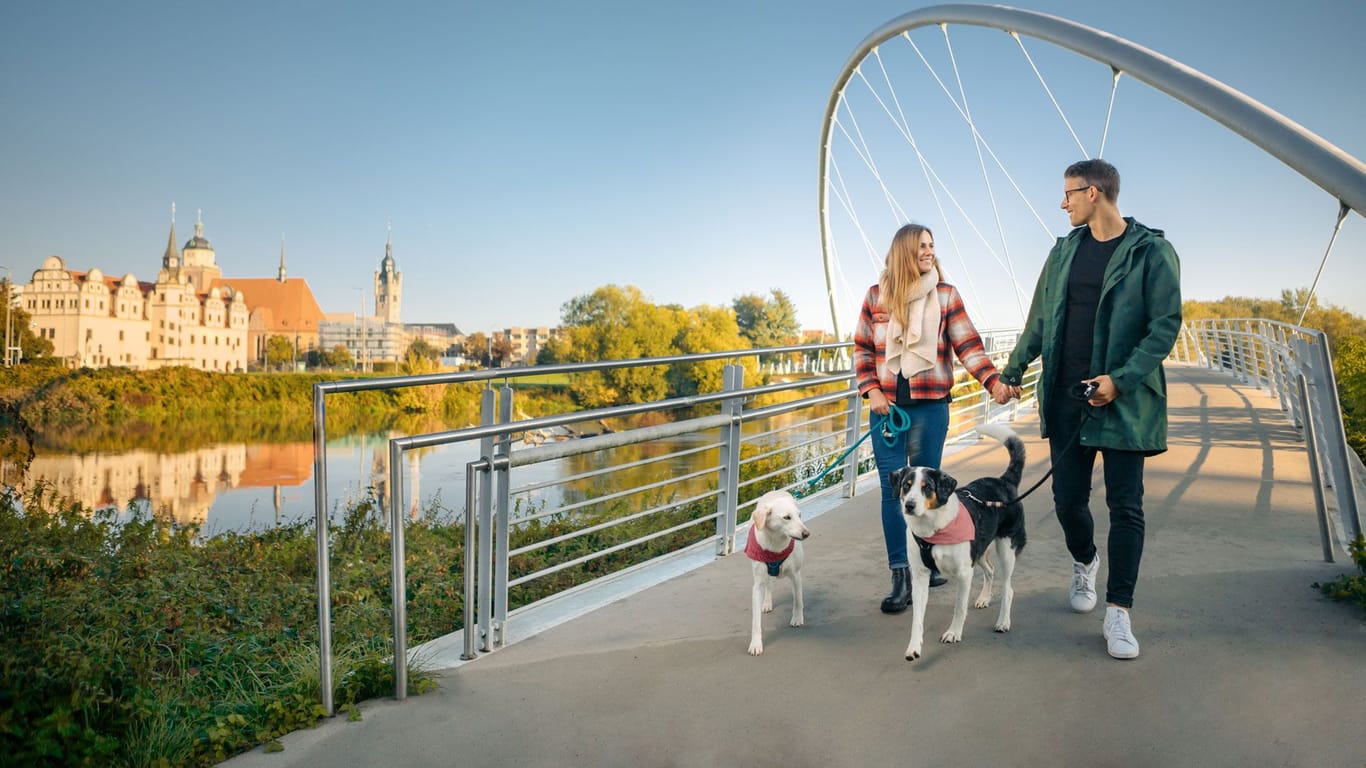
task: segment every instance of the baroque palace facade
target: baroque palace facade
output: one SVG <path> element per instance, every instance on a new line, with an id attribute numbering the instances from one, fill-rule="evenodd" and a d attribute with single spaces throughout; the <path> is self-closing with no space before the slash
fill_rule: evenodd
<path id="1" fill-rule="evenodd" d="M 246 370 L 249 362 L 264 360 L 265 346 L 270 336 L 285 335 L 301 354 L 316 348 L 322 312 L 303 278 L 286 278 L 283 245 L 277 278 L 223 278 L 211 243 L 204 237 L 202 220 L 195 225 L 195 236 L 178 249 L 173 219 L 165 253 L 155 282 L 138 281 L 132 273 L 116 279 L 95 268 L 85 272 L 68 269 L 62 257 L 49 256 L 22 291 L 22 304 L 30 316 L 34 333 L 53 342 L 55 356 L 64 359 L 70 368 L 120 366 L 143 370 L 177 365 L 222 372 Z"/>

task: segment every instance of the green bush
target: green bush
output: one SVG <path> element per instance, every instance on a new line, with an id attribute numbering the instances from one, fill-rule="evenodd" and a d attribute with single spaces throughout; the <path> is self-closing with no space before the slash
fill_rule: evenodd
<path id="1" fill-rule="evenodd" d="M 5 629 L 5 653 L 0 658 L 0 753 L 17 765 L 207 765 L 293 730 L 313 725 L 321 715 L 314 574 L 315 540 L 311 527 L 302 524 L 249 534 L 229 534 L 200 542 L 193 531 L 154 517 L 137 517 L 118 525 L 111 513 L 92 513 L 41 488 L 20 501 L 10 494 L 0 495 L 0 623 Z M 369 501 L 337 533 L 333 600 L 336 700 L 342 706 L 393 692 L 388 588 L 388 540 Z M 458 553 L 444 550 L 440 542 L 460 539 L 445 526 L 413 523 L 408 534 L 414 559 L 446 556 L 443 567 L 459 568 Z M 431 638 L 452 631 L 451 618 L 459 615 L 459 594 L 442 608 L 431 607 L 443 599 L 441 591 L 421 590 L 414 597 L 430 607 L 410 633 Z M 430 686 L 430 677 L 413 668 L 408 679 L 414 693 Z M 420 562 L 408 566 L 421 575 Z"/>
<path id="2" fill-rule="evenodd" d="M 1354 602 L 1362 608 L 1366 608 L 1366 539 L 1359 535 L 1349 546 L 1350 553 L 1357 568 L 1357 573 L 1343 575 L 1333 581 L 1317 585 L 1324 594 L 1332 598 Z"/>

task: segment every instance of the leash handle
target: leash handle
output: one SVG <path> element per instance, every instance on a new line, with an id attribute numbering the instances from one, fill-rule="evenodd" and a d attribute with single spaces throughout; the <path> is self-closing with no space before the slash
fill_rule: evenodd
<path id="1" fill-rule="evenodd" d="M 910 430 L 911 424 L 909 415 L 894 403 L 889 403 L 889 411 L 885 418 L 882 426 L 881 435 L 885 445 L 889 447 L 894 446 L 898 436 Z"/>
<path id="2" fill-rule="evenodd" d="M 890 447 L 894 445 L 898 435 L 905 433 L 912 427 L 909 415 L 895 404 L 891 403 L 882 427 L 881 436 L 886 445 Z M 872 436 L 874 429 L 870 426 L 869 430 L 865 433 L 847 449 L 832 461 L 819 473 L 813 478 L 805 483 L 805 487 L 798 491 L 793 491 L 794 498 L 803 498 L 813 487 L 846 458 L 865 440 Z"/>

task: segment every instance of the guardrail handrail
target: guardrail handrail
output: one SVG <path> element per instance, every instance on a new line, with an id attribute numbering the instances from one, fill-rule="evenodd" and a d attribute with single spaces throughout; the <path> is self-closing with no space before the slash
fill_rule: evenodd
<path id="1" fill-rule="evenodd" d="M 1330 507 L 1336 508 L 1338 544 L 1345 553 L 1349 542 L 1361 535 L 1362 527 L 1358 503 L 1364 471 L 1360 459 L 1347 443 L 1328 339 L 1325 332 L 1275 320 L 1256 318 L 1209 318 L 1185 321 L 1173 358 L 1223 370 L 1256 387 L 1267 389 L 1279 399 L 1282 408 L 1305 441 L 1313 481 L 1325 562 L 1333 562 L 1333 540 L 1329 523 L 1333 518 Z"/>

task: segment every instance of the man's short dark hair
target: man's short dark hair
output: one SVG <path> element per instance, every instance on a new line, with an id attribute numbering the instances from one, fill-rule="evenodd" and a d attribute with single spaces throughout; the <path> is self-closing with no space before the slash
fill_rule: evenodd
<path id="1" fill-rule="evenodd" d="M 1064 173 L 1064 178 L 1077 178 L 1084 179 L 1089 186 L 1095 186 L 1099 192 L 1112 202 L 1116 202 L 1120 191 L 1120 178 L 1119 173 L 1113 165 L 1101 159 L 1089 159 L 1074 163 L 1068 167 Z"/>

